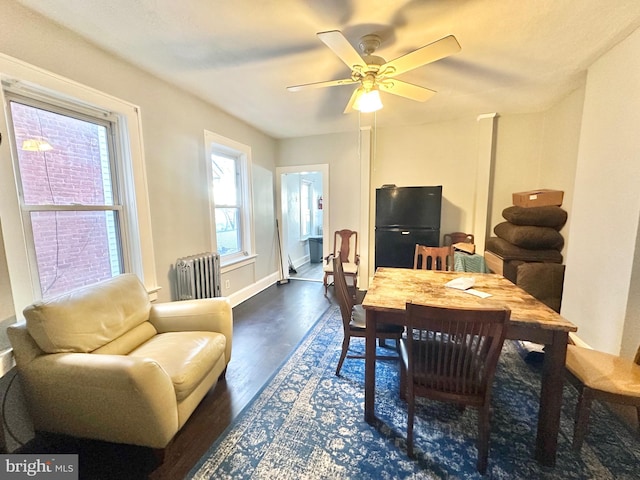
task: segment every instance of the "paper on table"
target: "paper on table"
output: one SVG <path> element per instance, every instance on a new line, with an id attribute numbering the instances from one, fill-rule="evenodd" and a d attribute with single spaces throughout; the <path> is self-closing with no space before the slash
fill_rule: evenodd
<path id="1" fill-rule="evenodd" d="M 446 287 L 453 288 L 461 290 L 466 290 L 474 286 L 475 282 L 475 279 L 471 277 L 457 277 L 450 281 L 445 284 Z"/>
<path id="2" fill-rule="evenodd" d="M 477 296 L 481 298 L 486 298 L 491 296 L 491 294 L 479 291 L 471 288 L 475 283 L 475 279 L 471 277 L 458 277 L 446 283 L 445 286 L 451 288 L 462 290 L 473 295 Z"/>
<path id="3" fill-rule="evenodd" d="M 464 292 L 480 297 L 481 298 L 487 298 L 493 295 L 490 294 L 485 292 L 483 292 L 479 291 L 474 289 L 468 289 Z"/>

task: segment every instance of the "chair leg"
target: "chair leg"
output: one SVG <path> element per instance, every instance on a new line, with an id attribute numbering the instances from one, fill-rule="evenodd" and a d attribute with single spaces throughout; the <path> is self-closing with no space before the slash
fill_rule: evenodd
<path id="1" fill-rule="evenodd" d="M 325 292 L 325 296 L 327 296 L 328 290 L 328 274 L 329 273 L 325 272 L 323 281 Z"/>
<path id="2" fill-rule="evenodd" d="M 413 442 L 414 426 L 415 404 L 415 399 L 412 395 L 408 400 L 408 412 L 407 435 L 407 453 L 408 457 L 413 458 L 414 456 Z"/>
<path id="3" fill-rule="evenodd" d="M 350 343 L 350 336 L 346 335 L 345 336 L 342 345 L 342 350 L 341 355 L 336 369 L 335 376 L 339 376 L 341 368 L 346 357 Z"/>
<path id="4" fill-rule="evenodd" d="M 580 392 L 580 393 L 576 409 L 574 429 L 573 448 L 574 451 L 580 451 L 587 432 L 592 400 L 592 396 L 590 390 L 584 386 Z"/>
<path id="5" fill-rule="evenodd" d="M 479 409 L 478 416 L 478 439 L 477 446 L 478 452 L 477 469 L 480 474 L 484 475 L 486 472 L 488 461 L 490 430 L 490 417 L 491 413 L 489 404 Z"/>

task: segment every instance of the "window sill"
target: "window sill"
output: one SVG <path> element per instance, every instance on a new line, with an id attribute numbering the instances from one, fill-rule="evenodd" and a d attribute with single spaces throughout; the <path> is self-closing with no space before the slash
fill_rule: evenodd
<path id="1" fill-rule="evenodd" d="M 255 264 L 257 255 L 255 253 L 250 255 L 231 259 L 223 263 L 221 262 L 221 273 L 225 273 L 234 270 L 244 267 L 248 265 Z"/>

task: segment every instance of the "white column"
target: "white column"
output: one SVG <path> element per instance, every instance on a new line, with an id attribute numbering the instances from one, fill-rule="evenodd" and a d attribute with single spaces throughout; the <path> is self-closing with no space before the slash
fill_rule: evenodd
<path id="1" fill-rule="evenodd" d="M 359 148 L 360 154 L 360 218 L 359 237 L 358 241 L 359 245 L 360 263 L 359 269 L 358 286 L 359 290 L 366 290 L 368 287 L 369 276 L 374 274 L 370 269 L 370 262 L 369 247 L 370 233 L 373 229 L 370 220 L 371 190 L 370 185 L 371 181 L 370 176 L 372 149 L 372 126 L 360 126 L 360 144 Z"/>
<path id="2" fill-rule="evenodd" d="M 482 255 L 485 249 L 485 242 L 491 234 L 490 216 L 493 193 L 493 186 L 494 182 L 493 175 L 495 155 L 495 125 L 497 117 L 497 113 L 489 113 L 477 116 L 479 132 L 478 139 L 478 157 L 476 175 L 476 186 L 474 212 L 473 233 L 475 238 L 476 252 Z"/>

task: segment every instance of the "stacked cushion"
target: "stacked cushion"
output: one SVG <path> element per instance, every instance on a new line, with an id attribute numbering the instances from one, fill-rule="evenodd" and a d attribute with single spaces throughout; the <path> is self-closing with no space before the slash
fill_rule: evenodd
<path id="1" fill-rule="evenodd" d="M 503 217 L 510 223 L 515 225 L 548 227 L 560 230 L 565 224 L 567 220 L 567 212 L 561 208 L 556 206 L 528 207 L 511 206 L 504 209 L 502 213 Z"/>
<path id="2" fill-rule="evenodd" d="M 561 234 L 555 228 L 537 226 L 517 225 L 507 222 L 502 222 L 494 228 L 495 234 L 500 238 L 516 246 L 527 249 L 538 250 L 552 249 L 561 250 L 564 244 L 564 240 Z"/>
<path id="3" fill-rule="evenodd" d="M 530 262 L 546 262 L 561 263 L 563 259 L 562 255 L 559 250 L 551 249 L 535 250 L 519 247 L 499 237 L 490 237 L 486 243 L 486 250 L 493 252 L 505 261 L 516 260 L 520 260 Z"/>
<path id="4" fill-rule="evenodd" d="M 542 262 L 563 263 L 561 251 L 564 245 L 564 239 L 559 232 L 567 220 L 567 212 L 558 206 L 525 207 L 511 206 L 503 210 L 502 214 L 505 220 L 494 227 L 495 236 L 487 240 L 486 249 L 498 255 L 505 261 L 518 260 L 529 262 Z"/>
<path id="5" fill-rule="evenodd" d="M 485 249 L 501 257 L 503 261 L 503 275 L 507 278 L 556 311 L 560 310 L 564 272 L 563 258 L 561 252 L 564 245 L 564 239 L 560 233 L 567 220 L 567 212 L 558 206 L 523 207 L 511 206 L 503 210 L 502 215 L 506 221 L 495 226 L 494 233 L 498 236 L 488 239 Z"/>

